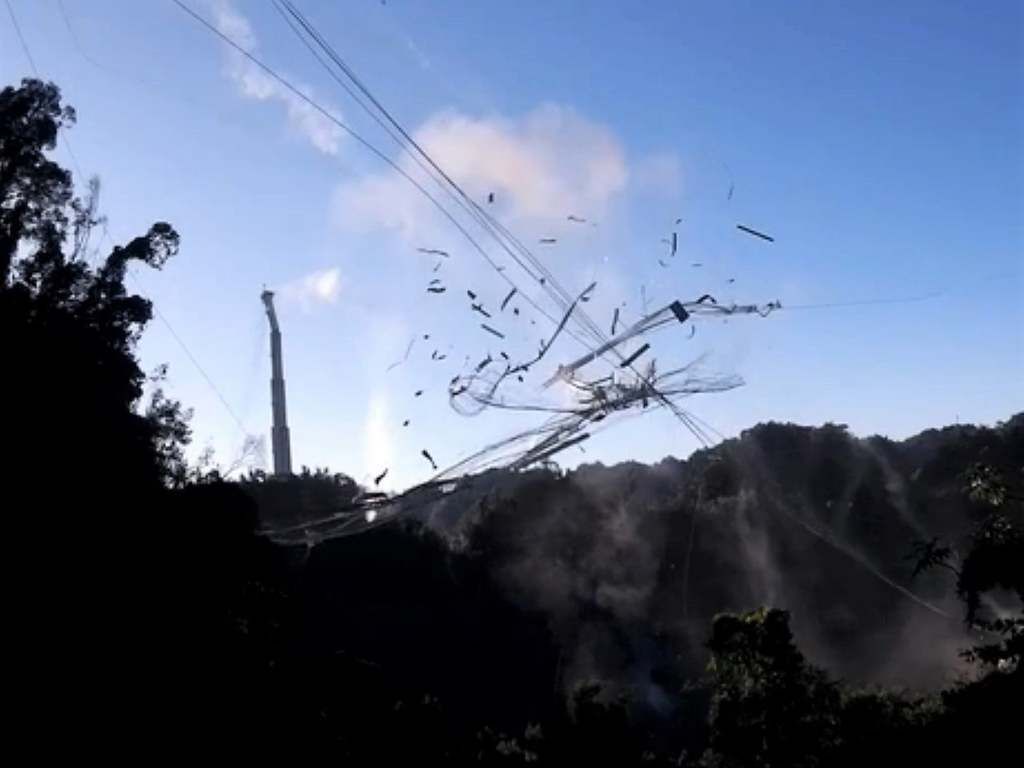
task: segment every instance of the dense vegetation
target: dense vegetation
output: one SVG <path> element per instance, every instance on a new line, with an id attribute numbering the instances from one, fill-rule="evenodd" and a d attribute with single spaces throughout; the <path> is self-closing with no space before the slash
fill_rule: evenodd
<path id="1" fill-rule="evenodd" d="M 74 118 L 54 85 L 28 80 L 0 92 L 0 309 L 8 358 L 1 386 L 10 415 L 5 437 L 9 563 L 17 582 L 12 608 L 12 690 L 37 754 L 62 749 L 80 756 L 94 747 L 142 756 L 172 752 L 384 763 L 580 764 L 859 765 L 867 761 L 974 762 L 1013 746 L 1024 672 L 1020 664 L 1024 581 L 1020 485 L 1024 454 L 1024 417 L 991 429 L 957 426 L 902 442 L 854 439 L 838 424 L 816 429 L 768 423 L 686 461 L 478 477 L 444 505 L 410 511 L 407 522 L 302 551 L 279 549 L 257 534 L 261 514 L 297 518 L 351 499 L 357 488 L 347 477 L 318 472 L 277 484 L 259 476 L 237 484 L 185 465 L 189 414 L 160 391 L 161 370 L 147 378 L 134 353 L 152 306 L 124 286 L 131 263 L 157 269 L 178 250 L 178 234 L 165 222 L 100 258 L 95 245 L 98 185 L 76 199 L 70 175 L 48 156 Z M 966 650 L 959 682 L 943 679 L 939 671 L 954 668 L 957 645 Z M 882 682 L 913 682 L 922 693 L 862 686 Z"/>

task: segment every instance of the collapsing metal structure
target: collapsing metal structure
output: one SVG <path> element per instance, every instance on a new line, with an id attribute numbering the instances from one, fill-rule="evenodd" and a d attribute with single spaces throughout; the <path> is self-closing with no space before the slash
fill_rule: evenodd
<path id="1" fill-rule="evenodd" d="M 285 387 L 283 367 L 281 335 L 273 303 L 273 292 L 265 289 L 261 295 L 269 321 L 270 327 L 272 369 L 271 386 L 272 408 L 272 445 L 274 474 L 278 476 L 287 476 L 292 474 L 289 430 L 287 424 Z"/>

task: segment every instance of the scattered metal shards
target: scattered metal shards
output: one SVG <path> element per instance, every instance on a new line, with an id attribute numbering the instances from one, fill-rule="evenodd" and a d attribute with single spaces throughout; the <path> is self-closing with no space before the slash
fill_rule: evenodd
<path id="1" fill-rule="evenodd" d="M 444 258 L 450 258 L 450 254 L 444 250 L 428 248 L 417 248 L 417 251 L 429 255 L 435 255 L 440 256 Z"/>
<path id="2" fill-rule="evenodd" d="M 491 314 L 484 309 L 481 303 L 472 303 L 471 306 L 471 310 L 477 312 L 487 318 L 492 318 Z"/>
<path id="3" fill-rule="evenodd" d="M 492 205 L 495 201 L 495 194 L 494 192 L 490 192 L 487 197 L 487 202 Z"/>
<path id="4" fill-rule="evenodd" d="M 736 226 L 739 230 L 769 242 L 774 242 L 774 238 L 768 235 L 741 224 L 737 224 Z"/>
<path id="5" fill-rule="evenodd" d="M 508 354 L 503 351 L 500 352 L 501 357 L 507 361 L 510 359 L 508 355 Z"/>
<path id="6" fill-rule="evenodd" d="M 615 335 L 618 323 L 620 311 L 619 307 L 615 307 L 613 314 L 613 318 L 611 326 L 611 335 Z"/>
<path id="7" fill-rule="evenodd" d="M 678 237 L 676 232 L 673 231 L 671 241 L 671 252 L 670 254 L 673 258 L 676 254 L 678 245 Z"/>
<path id="8" fill-rule="evenodd" d="M 694 262 L 690 265 L 695 268 L 699 268 L 703 267 L 703 263 L 699 262 Z"/>
<path id="9" fill-rule="evenodd" d="M 489 353 L 483 360 L 478 363 L 475 370 L 478 374 L 494 361 L 492 357 Z M 452 383 L 458 380 L 457 376 Z"/>
<path id="10" fill-rule="evenodd" d="M 466 292 L 468 296 L 471 300 L 475 300 L 477 298 L 477 294 L 471 290 L 467 290 Z"/>
<path id="11" fill-rule="evenodd" d="M 554 244 L 557 242 L 557 238 L 546 237 L 548 238 L 541 238 L 539 241 L 540 244 Z"/>
<path id="12" fill-rule="evenodd" d="M 580 223 L 587 223 L 587 219 L 571 214 L 567 216 L 567 220 L 571 222 Z"/>
<path id="13" fill-rule="evenodd" d="M 374 478 L 374 485 L 378 487 L 383 480 L 384 480 L 388 473 L 388 468 L 385 468 L 379 475 Z"/>
<path id="14" fill-rule="evenodd" d="M 500 339 L 504 339 L 505 335 L 499 331 L 484 323 L 481 323 L 481 328 L 495 336 Z"/>
<path id="15" fill-rule="evenodd" d="M 664 268 L 668 268 L 669 265 L 661 259 L 657 259 L 659 265 Z"/>
<path id="16" fill-rule="evenodd" d="M 712 304 L 716 304 L 718 303 L 713 296 L 709 294 L 705 294 L 696 300 L 695 304 L 702 304 L 708 302 Z"/>
<path id="17" fill-rule="evenodd" d="M 410 420 L 406 419 L 405 421 L 404 419 L 402 426 L 404 427 L 408 427 L 410 423 Z"/>
<path id="18" fill-rule="evenodd" d="M 446 292 L 446 287 L 438 285 L 437 285 L 427 287 L 427 292 L 437 294 L 441 294 Z"/>
<path id="19" fill-rule="evenodd" d="M 423 390 L 416 390 L 414 394 L 414 397 L 419 397 L 423 394 Z"/>

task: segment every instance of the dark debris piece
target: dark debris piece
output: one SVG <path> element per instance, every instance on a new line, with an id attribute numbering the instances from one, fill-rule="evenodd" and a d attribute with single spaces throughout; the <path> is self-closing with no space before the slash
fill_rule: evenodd
<path id="1" fill-rule="evenodd" d="M 611 335 L 615 335 L 618 323 L 620 310 L 617 306 L 614 310 L 612 323 L 611 328 Z"/>
<path id="2" fill-rule="evenodd" d="M 418 390 L 414 393 L 414 397 L 419 397 L 423 394 L 423 390 Z"/>
<path id="3" fill-rule="evenodd" d="M 567 220 L 572 222 L 579 223 L 586 223 L 587 221 L 585 218 L 579 217 L 571 214 L 567 216 Z"/>
<path id="4" fill-rule="evenodd" d="M 650 343 L 645 343 L 637 350 L 620 364 L 620 367 L 624 368 L 629 366 L 650 348 Z"/>
<path id="5" fill-rule="evenodd" d="M 508 355 L 508 354 L 503 351 L 501 351 L 500 354 L 505 360 L 509 360 L 510 359 Z"/>
<path id="6" fill-rule="evenodd" d="M 504 334 L 488 325 L 484 323 L 481 323 L 481 328 L 502 340 L 505 338 Z"/>
<path id="7" fill-rule="evenodd" d="M 405 421 L 404 419 L 402 426 L 404 427 L 408 427 L 410 423 L 410 420 L 406 419 Z"/>
<path id="8" fill-rule="evenodd" d="M 439 286 L 435 285 L 436 286 L 428 286 L 427 292 L 438 294 L 444 293 L 447 289 L 443 286 Z"/>
<path id="9" fill-rule="evenodd" d="M 492 318 L 491 317 L 490 313 L 483 308 L 482 303 L 471 303 L 471 309 L 488 318 Z"/>
<path id="10" fill-rule="evenodd" d="M 437 255 L 446 258 L 450 258 L 450 254 L 443 250 L 438 249 L 418 248 L 418 252 L 431 255 Z"/>
<path id="11" fill-rule="evenodd" d="M 689 318 L 689 314 L 680 302 L 677 300 L 670 303 L 670 309 L 680 323 L 684 323 Z"/>
<path id="12" fill-rule="evenodd" d="M 520 312 L 519 308 L 517 307 L 516 306 L 513 310 L 513 314 L 516 316 L 519 316 Z"/>
<path id="13" fill-rule="evenodd" d="M 430 453 L 426 449 L 422 449 L 421 453 L 430 463 L 434 472 L 438 469 L 437 465 Z"/>
<path id="14" fill-rule="evenodd" d="M 477 364 L 475 371 L 479 373 L 491 363 L 493 362 L 493 359 L 489 353 L 481 362 Z"/>
<path id="15" fill-rule="evenodd" d="M 490 192 L 487 198 L 487 202 L 492 205 L 495 201 L 495 194 L 494 192 Z"/>
<path id="16" fill-rule="evenodd" d="M 471 300 L 476 300 L 477 296 L 473 291 L 469 290 L 466 291 L 466 292 L 468 296 Z"/>
<path id="17" fill-rule="evenodd" d="M 513 287 L 511 291 L 507 294 L 501 303 L 500 307 L 500 311 L 504 311 L 505 308 L 509 302 L 517 292 L 517 288 Z"/>
<path id="18" fill-rule="evenodd" d="M 658 262 L 661 267 L 666 268 L 670 266 L 661 259 L 658 259 Z"/>
<path id="19" fill-rule="evenodd" d="M 774 242 L 774 238 L 768 235 L 741 224 L 737 224 L 736 227 L 740 230 L 754 236 L 769 242 Z"/>
<path id="20" fill-rule="evenodd" d="M 675 256 L 677 251 L 678 241 L 677 233 L 673 231 L 672 235 L 671 248 L 671 256 Z"/>
<path id="21" fill-rule="evenodd" d="M 541 238 L 538 243 L 545 244 L 553 244 L 557 242 L 557 239 L 548 237 L 549 238 Z"/>
<path id="22" fill-rule="evenodd" d="M 389 470 L 386 467 L 383 472 L 374 478 L 374 485 L 379 487 L 379 485 L 387 475 Z"/>
<path id="23" fill-rule="evenodd" d="M 709 301 L 712 304 L 717 304 L 717 301 L 709 294 L 704 294 L 698 299 L 696 303 L 701 304 Z"/>

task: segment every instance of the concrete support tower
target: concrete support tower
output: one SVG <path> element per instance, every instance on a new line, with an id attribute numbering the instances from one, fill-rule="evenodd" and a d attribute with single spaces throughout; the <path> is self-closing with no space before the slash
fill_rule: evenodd
<path id="1" fill-rule="evenodd" d="M 271 386 L 272 404 L 272 445 L 274 474 L 278 476 L 288 476 L 292 474 L 289 430 L 287 425 L 285 387 L 283 368 L 281 335 L 273 303 L 273 292 L 264 289 L 261 297 L 266 309 L 270 327 L 272 370 Z"/>

